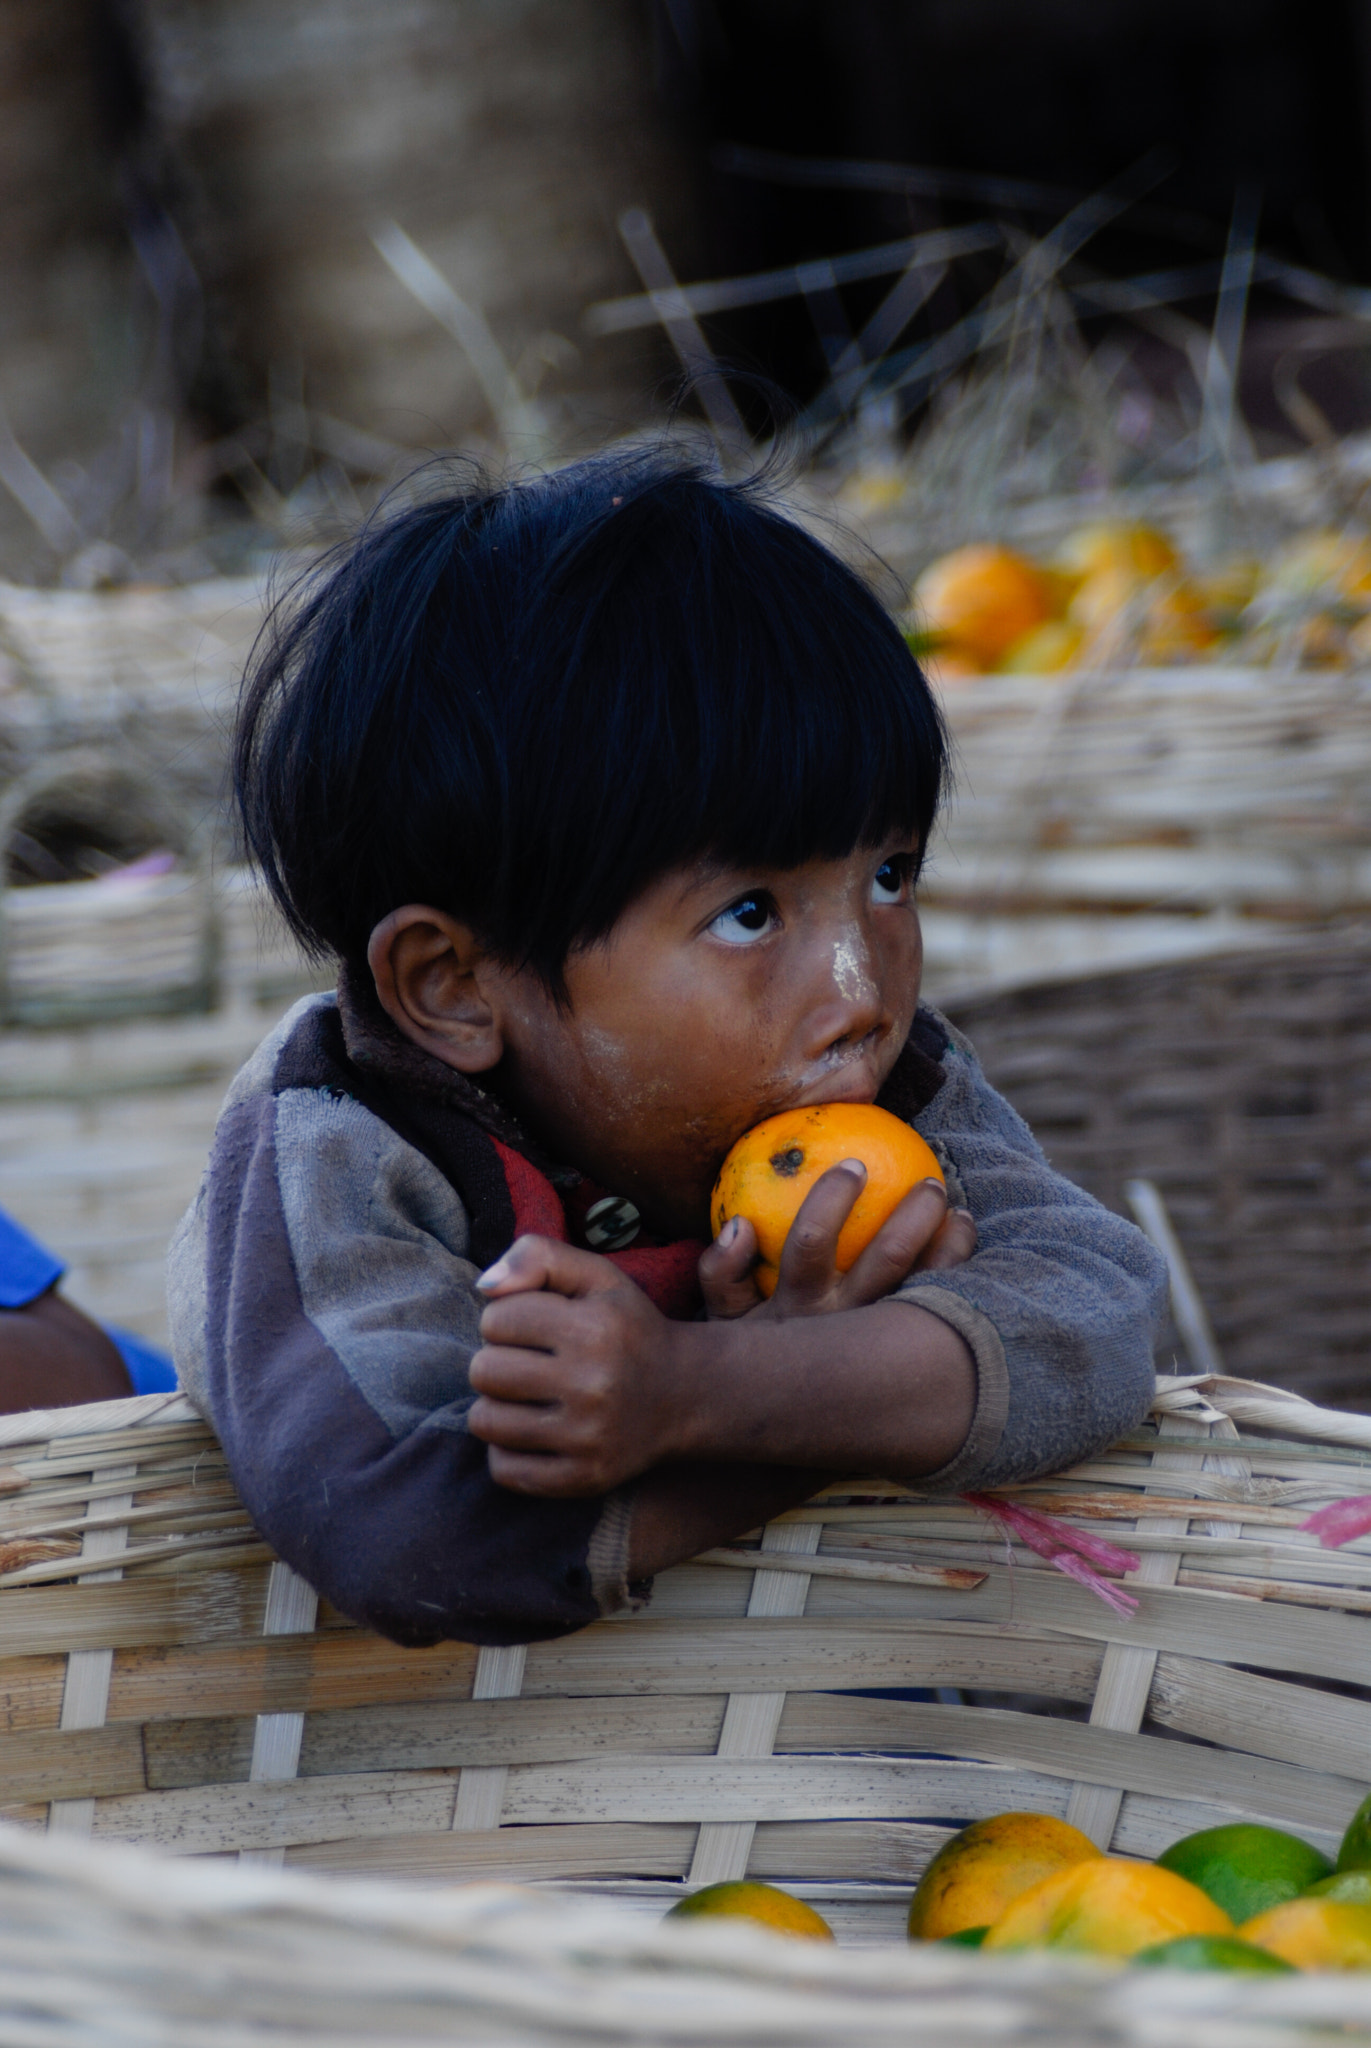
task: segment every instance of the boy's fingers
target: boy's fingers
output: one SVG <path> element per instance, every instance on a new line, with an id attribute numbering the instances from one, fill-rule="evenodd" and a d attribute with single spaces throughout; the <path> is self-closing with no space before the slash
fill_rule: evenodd
<path id="1" fill-rule="evenodd" d="M 469 1412 L 468 1426 L 472 1434 L 489 1444 L 513 1451 L 546 1453 L 565 1450 L 565 1419 L 556 1408 L 481 1396 Z"/>
<path id="2" fill-rule="evenodd" d="M 752 1272 L 757 1248 L 755 1229 L 747 1219 L 736 1217 L 727 1222 L 720 1234 L 701 1256 L 698 1272 L 707 1314 L 711 1320 L 735 1318 L 754 1308 L 763 1299 Z"/>
<path id="3" fill-rule="evenodd" d="M 977 1249 L 978 1237 L 975 1223 L 969 1211 L 961 1208 L 949 1211 L 942 1225 L 915 1261 L 915 1270 L 944 1270 L 963 1264 Z"/>
<path id="4" fill-rule="evenodd" d="M 564 1456 L 510 1451 L 491 1444 L 487 1454 L 490 1473 L 496 1484 L 521 1494 L 555 1498 L 585 1497 L 604 1490 L 577 1460 Z"/>
<path id="5" fill-rule="evenodd" d="M 564 1391 L 565 1375 L 558 1362 L 541 1348 L 523 1349 L 498 1343 L 484 1347 L 473 1356 L 469 1370 L 470 1384 L 478 1395 L 511 1402 L 544 1403 L 556 1401 Z"/>
<path id="6" fill-rule="evenodd" d="M 833 1283 L 837 1238 L 866 1183 L 866 1169 L 861 1162 L 853 1159 L 828 1170 L 814 1183 L 790 1227 L 780 1259 L 778 1288 L 803 1297 L 824 1293 Z"/>
<path id="7" fill-rule="evenodd" d="M 598 1255 L 543 1236 L 526 1235 L 516 1239 L 509 1249 L 477 1278 L 476 1288 L 489 1299 L 544 1288 L 565 1296 L 580 1296 L 623 1284 L 623 1277 L 609 1262 Z"/>
<path id="8" fill-rule="evenodd" d="M 858 1306 L 882 1299 L 905 1278 L 944 1225 L 948 1213 L 946 1192 L 941 1182 L 929 1178 L 908 1192 L 846 1274 L 843 1291 L 847 1305 Z"/>
<path id="9" fill-rule="evenodd" d="M 507 1346 L 524 1346 L 534 1351 L 551 1351 L 568 1342 L 576 1330 L 578 1318 L 571 1301 L 562 1293 L 548 1290 L 502 1296 L 488 1303 L 481 1315 L 479 1327 L 483 1341 L 488 1345 Z"/>

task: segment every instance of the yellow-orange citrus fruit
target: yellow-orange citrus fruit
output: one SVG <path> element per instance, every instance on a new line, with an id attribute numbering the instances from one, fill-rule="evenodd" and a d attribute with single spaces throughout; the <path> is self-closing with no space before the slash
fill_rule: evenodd
<path id="1" fill-rule="evenodd" d="M 944 1179 L 936 1156 L 918 1134 L 892 1114 L 870 1104 L 830 1103 L 784 1111 L 758 1124 L 735 1143 L 724 1162 L 712 1194 L 711 1221 L 715 1236 L 734 1215 L 749 1219 L 756 1232 L 760 1257 L 756 1277 L 762 1292 L 769 1297 L 777 1283 L 780 1257 L 791 1223 L 814 1182 L 825 1172 L 848 1158 L 859 1158 L 867 1169 L 867 1180 L 837 1239 L 836 1260 L 840 1272 L 848 1270 L 911 1188 L 924 1179 Z"/>
<path id="2" fill-rule="evenodd" d="M 1104 521 L 1090 523 L 1074 530 L 1059 549 L 1053 567 L 1059 572 L 1085 579 L 1106 571 L 1118 571 L 1137 581 L 1147 582 L 1178 568 L 1177 552 L 1166 535 L 1144 524 Z"/>
<path id="3" fill-rule="evenodd" d="M 937 1940 L 995 1923 L 1015 1898 L 1049 1874 L 1086 1860 L 1099 1858 L 1101 1852 L 1084 1834 L 1056 1817 L 1026 1812 L 1010 1812 L 970 1824 L 945 1843 L 930 1862 L 912 1898 L 907 1927 L 911 1939 Z"/>
<path id="4" fill-rule="evenodd" d="M 1013 643 L 1050 616 L 1050 599 L 1041 574 L 1027 559 L 1001 545 L 975 544 L 954 551 L 931 564 L 915 585 L 914 601 L 935 651 L 936 665 L 985 671 L 992 669 Z"/>
<path id="5" fill-rule="evenodd" d="M 1237 1930 L 1241 1939 L 1271 1952 L 1300 1969 L 1351 1970 L 1371 1969 L 1371 1906 L 1321 1897 L 1290 1899 L 1247 1921 Z"/>
<path id="6" fill-rule="evenodd" d="M 1115 636 L 1130 643 L 1138 660 L 1158 666 L 1191 660 L 1214 644 L 1219 635 L 1198 593 L 1186 582 L 1171 579 L 1152 588 L 1149 582 L 1120 567 L 1104 568 L 1085 579 L 1073 598 L 1067 616 L 1082 638 L 1081 659 L 1087 666 L 1093 657 L 1112 658 L 1111 642 Z"/>
<path id="7" fill-rule="evenodd" d="M 1371 601 L 1371 538 L 1353 531 L 1322 530 L 1301 535 L 1277 556 L 1270 569 L 1269 582 L 1274 590 L 1295 598 L 1345 604 L 1364 610 Z"/>
<path id="8" fill-rule="evenodd" d="M 1012 1903 L 989 1931 L 984 1944 L 986 1951 L 1046 1947 L 1128 1957 L 1157 1943 L 1188 1934 L 1232 1934 L 1232 1919 L 1193 1883 L 1154 1864 L 1103 1856 L 1068 1867 L 1039 1881 Z"/>
<path id="9" fill-rule="evenodd" d="M 780 1888 L 756 1881 L 739 1880 L 715 1883 L 679 1901 L 667 1914 L 668 1918 L 718 1917 L 747 1919 L 764 1925 L 779 1933 L 794 1937 L 833 1941 L 835 1937 L 827 1922 L 813 1908 Z"/>
<path id="10" fill-rule="evenodd" d="M 1016 640 L 997 664 L 997 673 L 1044 674 L 1060 672 L 1071 666 L 1080 650 L 1083 637 L 1081 629 L 1065 619 L 1053 619 L 1044 622 Z"/>

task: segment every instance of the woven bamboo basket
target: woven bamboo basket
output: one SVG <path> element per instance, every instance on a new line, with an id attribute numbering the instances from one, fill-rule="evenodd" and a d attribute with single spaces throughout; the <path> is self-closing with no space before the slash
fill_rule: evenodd
<path id="1" fill-rule="evenodd" d="M 1278 1382 L 1338 1407 L 1371 1408 L 1371 934 L 1364 928 L 1336 939 L 1302 939 L 1274 948 L 1039 985 L 952 1004 L 955 1019 L 972 1038 L 991 1078 L 1027 1119 L 1057 1168 L 1126 1215 L 1126 1183 L 1138 1176 L 1159 1186 L 1213 1322 L 1224 1369 Z"/>
<path id="2" fill-rule="evenodd" d="M 1127 1545 L 1139 1560 L 1113 1605 L 1048 1565 L 981 1505 L 925 1499 L 888 1482 L 843 1483 L 749 1538 L 661 1575 L 648 1610 L 528 1648 L 402 1650 L 347 1622 L 269 1552 L 250 1526 L 209 1429 L 178 1395 L 6 1418 L 0 1426 L 0 1668 L 7 1732 L 0 1750 L 0 1819 L 154 1849 L 435 1883 L 482 1878 L 550 1880 L 619 1893 L 656 1912 L 686 1886 L 744 1872 L 782 1882 L 820 1905 L 845 1941 L 899 1940 L 910 1887 L 952 1827 L 1016 1807 L 1064 1815 L 1118 1852 L 1150 1856 L 1187 1831 L 1240 1816 L 1272 1822 L 1331 1849 L 1371 1778 L 1371 1538 L 1329 1551 L 1299 1526 L 1318 1505 L 1371 1491 L 1371 1421 L 1238 1381 L 1161 1381 L 1155 1416 L 1130 1439 L 1069 1473 L 1001 1495 Z"/>

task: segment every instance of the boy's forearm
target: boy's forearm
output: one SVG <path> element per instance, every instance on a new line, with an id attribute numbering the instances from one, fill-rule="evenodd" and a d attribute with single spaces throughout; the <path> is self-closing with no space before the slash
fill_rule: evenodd
<path id="1" fill-rule="evenodd" d="M 627 1575 L 630 1580 L 648 1578 L 719 1543 L 726 1543 L 812 1497 L 828 1483 L 832 1473 L 781 1466 L 685 1463 L 657 1466 L 634 1484 Z"/>
<path id="2" fill-rule="evenodd" d="M 963 1338 L 939 1317 L 910 1303 L 888 1301 L 848 1312 L 782 1321 L 753 1317 L 682 1327 L 678 1456 L 695 1459 L 915 1478 L 937 1470 L 953 1460 L 970 1432 L 976 1404 L 976 1367 Z"/>

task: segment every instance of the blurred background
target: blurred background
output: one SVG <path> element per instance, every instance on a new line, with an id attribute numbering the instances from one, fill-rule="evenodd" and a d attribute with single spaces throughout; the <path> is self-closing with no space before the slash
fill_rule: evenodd
<path id="1" fill-rule="evenodd" d="M 1365 921 L 1371 886 L 1371 0 L 539 0 L 0 0 L 0 1204 L 67 1262 L 70 1298 L 151 1342 L 164 1338 L 163 1248 L 197 1181 L 225 1083 L 285 1003 L 329 977 L 294 954 L 244 864 L 223 789 L 234 690 L 272 591 L 438 453 L 470 452 L 499 471 L 553 465 L 625 436 L 684 435 L 739 473 L 781 438 L 790 504 L 877 582 L 940 688 L 959 756 L 958 788 L 925 885 L 928 992 L 966 1023 L 1058 1162 L 1118 1207 L 1139 1175 L 1160 1187 L 1210 1319 L 1169 1333 L 1162 1364 L 1222 1363 L 1352 1405 L 1371 1406 L 1371 963 Z"/>

